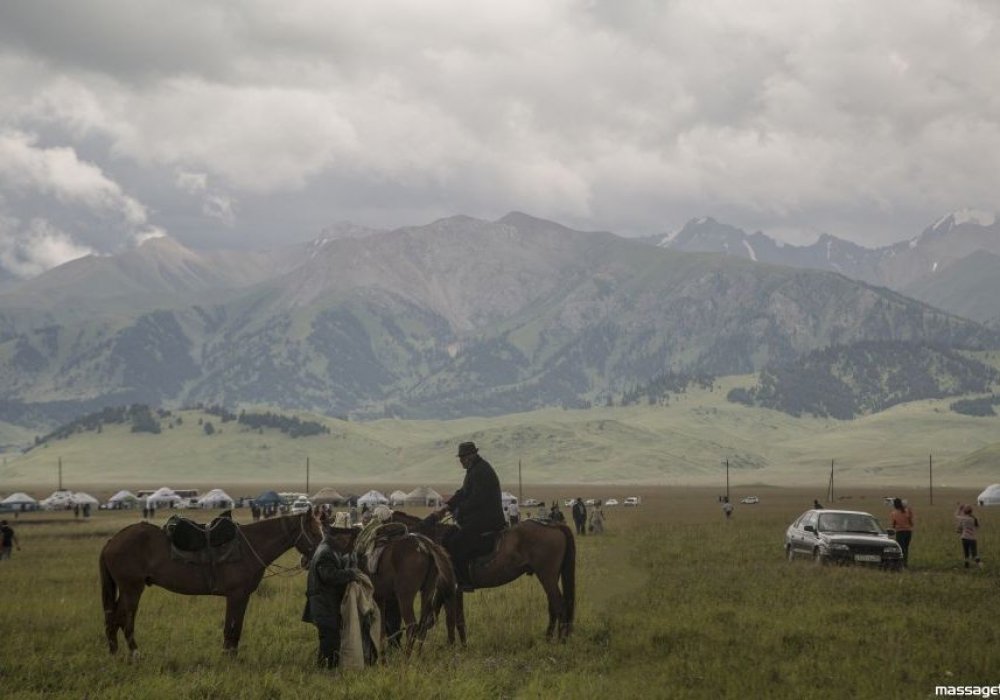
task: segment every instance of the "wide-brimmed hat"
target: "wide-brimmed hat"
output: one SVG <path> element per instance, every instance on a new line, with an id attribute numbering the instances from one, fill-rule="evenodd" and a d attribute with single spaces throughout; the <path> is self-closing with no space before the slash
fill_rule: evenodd
<path id="1" fill-rule="evenodd" d="M 474 443 L 475 442 L 462 442 L 458 447 L 457 457 L 462 457 L 479 453 L 478 452 L 478 449 Z"/>

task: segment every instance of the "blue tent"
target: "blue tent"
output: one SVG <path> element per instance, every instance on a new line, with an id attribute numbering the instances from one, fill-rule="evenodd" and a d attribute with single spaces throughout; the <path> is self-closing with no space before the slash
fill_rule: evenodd
<path id="1" fill-rule="evenodd" d="M 276 492 L 272 490 L 273 491 L 266 491 L 262 493 L 254 500 L 254 504 L 258 506 L 279 505 L 281 502 L 280 498 Z"/>

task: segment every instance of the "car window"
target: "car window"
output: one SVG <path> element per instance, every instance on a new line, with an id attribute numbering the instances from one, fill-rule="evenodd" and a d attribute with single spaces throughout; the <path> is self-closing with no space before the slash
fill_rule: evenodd
<path id="1" fill-rule="evenodd" d="M 846 513 L 824 513 L 819 517 L 818 530 L 825 532 L 860 533 L 877 534 L 881 532 L 879 525 L 871 515 Z"/>
<path id="2" fill-rule="evenodd" d="M 804 529 L 808 525 L 812 525 L 815 527 L 817 519 L 817 513 L 811 511 L 804 514 L 800 519 L 798 526 L 800 529 Z"/>

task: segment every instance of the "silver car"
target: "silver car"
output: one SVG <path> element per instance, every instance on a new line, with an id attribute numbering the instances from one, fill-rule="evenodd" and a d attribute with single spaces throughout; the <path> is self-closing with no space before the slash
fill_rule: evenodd
<path id="1" fill-rule="evenodd" d="M 855 511 L 816 509 L 805 512 L 788 527 L 785 537 L 785 552 L 789 561 L 799 557 L 808 557 L 818 564 L 852 564 L 872 566 L 899 571 L 902 565 L 902 553 L 899 546 L 870 513 Z"/>

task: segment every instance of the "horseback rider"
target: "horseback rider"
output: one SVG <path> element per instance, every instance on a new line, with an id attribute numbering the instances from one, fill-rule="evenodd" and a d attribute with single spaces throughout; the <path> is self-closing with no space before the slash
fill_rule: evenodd
<path id="1" fill-rule="evenodd" d="M 499 480 L 492 466 L 478 454 L 478 449 L 472 441 L 459 444 L 457 456 L 466 472 L 462 486 L 446 503 L 442 511 L 451 511 L 458 526 L 443 542 L 453 560 L 456 573 L 463 588 L 472 589 L 468 567 L 469 562 L 477 556 L 490 553 L 495 539 L 486 536 L 501 531 L 506 527 Z"/>

